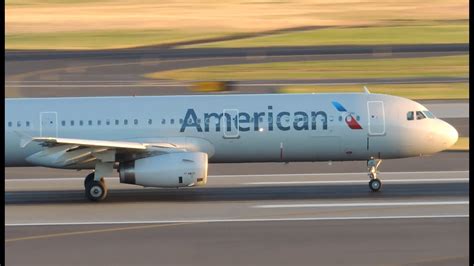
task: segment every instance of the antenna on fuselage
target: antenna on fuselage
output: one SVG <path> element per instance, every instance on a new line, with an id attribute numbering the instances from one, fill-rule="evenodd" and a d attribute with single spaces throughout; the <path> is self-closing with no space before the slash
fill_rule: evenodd
<path id="1" fill-rule="evenodd" d="M 364 86 L 364 89 L 366 94 L 370 94 L 370 92 L 366 86 Z"/>

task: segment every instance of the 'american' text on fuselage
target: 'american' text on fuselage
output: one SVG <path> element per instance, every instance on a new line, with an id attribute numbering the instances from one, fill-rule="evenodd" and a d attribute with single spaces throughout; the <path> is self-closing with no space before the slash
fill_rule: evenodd
<path id="1" fill-rule="evenodd" d="M 213 121 L 215 125 L 215 132 L 221 132 L 221 121 L 225 119 L 226 131 L 231 131 L 238 128 L 239 131 L 244 132 L 253 130 L 254 131 L 259 131 L 263 127 L 259 124 L 264 122 L 266 117 L 268 131 L 272 131 L 276 129 L 283 131 L 289 131 L 293 126 L 293 129 L 298 131 L 307 130 L 327 130 L 327 114 L 323 111 L 313 111 L 309 112 L 301 111 L 296 111 L 292 113 L 286 111 L 282 111 L 274 115 L 272 106 L 268 106 L 268 112 L 255 112 L 251 113 L 243 112 L 231 112 L 234 110 L 228 110 L 228 112 L 214 113 L 203 113 L 203 119 L 199 118 L 194 109 L 190 108 L 186 112 L 183 123 L 179 132 L 184 132 L 188 128 L 193 128 L 198 132 L 210 132 L 211 128 L 211 121 Z M 317 125 L 317 120 L 318 116 L 321 117 L 322 127 Z M 202 121 L 204 121 L 204 126 L 202 125 Z M 232 121 L 234 121 L 234 125 L 232 125 Z"/>

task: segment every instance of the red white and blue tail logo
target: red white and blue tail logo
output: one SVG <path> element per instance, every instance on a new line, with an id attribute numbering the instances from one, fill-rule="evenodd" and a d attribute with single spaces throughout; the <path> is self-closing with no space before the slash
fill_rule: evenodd
<path id="1" fill-rule="evenodd" d="M 332 101 L 333 106 L 340 112 L 344 113 L 345 121 L 348 126 L 352 129 L 362 129 L 362 128 L 355 118 L 353 117 L 352 113 L 350 113 L 339 103 L 335 101 Z"/>

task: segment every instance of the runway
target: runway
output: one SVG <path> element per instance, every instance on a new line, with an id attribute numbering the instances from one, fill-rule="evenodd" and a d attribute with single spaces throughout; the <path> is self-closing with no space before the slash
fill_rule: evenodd
<path id="1" fill-rule="evenodd" d="M 153 47 L 99 51 L 6 51 L 5 71 L 6 87 L 6 97 L 51 97 L 68 96 L 141 95 L 192 94 L 198 93 L 189 90 L 191 84 L 167 80 L 150 80 L 143 76 L 152 72 L 197 67 L 239 64 L 319 60 L 381 59 L 458 55 L 469 54 L 469 48 L 467 44 L 439 44 L 437 45 L 392 45 L 296 47 L 229 49 L 174 49 L 159 47 Z M 233 93 L 272 93 L 284 83 L 300 84 L 359 84 L 363 85 L 380 83 L 387 84 L 416 83 L 468 82 L 468 77 L 429 77 L 416 79 L 408 78 L 378 79 L 342 79 L 295 81 L 254 81 L 237 83 Z"/>
<path id="2" fill-rule="evenodd" d="M 208 186 L 180 189 L 155 189 L 120 184 L 116 177 L 106 178 L 110 191 L 107 201 L 95 205 L 85 201 L 82 189 L 84 172 L 30 168 L 6 168 L 6 261 L 8 265 L 131 265 L 289 265 L 378 265 L 382 264 L 425 265 L 465 265 L 468 260 L 468 196 L 469 158 L 466 152 L 445 152 L 428 157 L 384 161 L 380 176 L 384 182 L 381 193 L 371 193 L 367 185 L 368 180 L 363 162 L 353 162 L 278 164 L 233 164 L 211 165 Z"/>
<path id="3" fill-rule="evenodd" d="M 352 54 L 387 53 L 410 53 L 431 52 L 435 53 L 452 52 L 469 52 L 469 45 L 464 43 L 455 43 L 453 44 L 417 44 L 395 45 L 341 45 L 319 46 L 293 46 L 250 48 L 202 48 L 180 49 L 169 45 L 140 47 L 120 49 L 100 50 L 65 50 L 61 51 L 27 50 L 8 50 L 5 55 L 6 60 L 12 61 L 29 60 L 59 59 L 78 58 L 115 58 L 125 59 L 146 57 L 151 58 L 196 58 L 229 57 L 244 57 L 253 55 L 266 56 L 296 56 L 300 55 L 335 54 L 344 54 L 348 55 Z"/>

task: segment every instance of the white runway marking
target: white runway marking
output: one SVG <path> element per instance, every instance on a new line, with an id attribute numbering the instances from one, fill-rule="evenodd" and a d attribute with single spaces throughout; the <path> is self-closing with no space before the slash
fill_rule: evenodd
<path id="1" fill-rule="evenodd" d="M 285 185 L 306 184 L 343 184 L 354 183 L 352 184 L 361 183 L 365 184 L 369 182 L 366 180 L 332 180 L 330 181 L 293 181 L 271 182 L 255 182 L 241 183 L 244 185 Z M 436 182 L 468 182 L 470 178 L 428 178 L 426 179 L 381 179 L 385 183 L 415 183 Z"/>
<path id="2" fill-rule="evenodd" d="M 75 222 L 48 222 L 26 223 L 6 223 L 5 227 L 22 226 L 55 226 L 68 225 L 72 226 L 77 225 L 106 225 L 129 224 L 149 224 L 172 223 L 213 223 L 236 222 L 271 222 L 294 221 L 328 221 L 335 220 L 333 221 L 342 220 L 372 220 L 405 219 L 424 219 L 447 218 L 469 218 L 469 214 L 455 214 L 451 215 L 424 215 L 402 216 L 357 216 L 335 217 L 310 217 L 288 218 L 271 218 L 267 219 L 263 218 L 249 219 L 201 219 L 179 220 L 162 220 L 140 221 L 109 221 Z"/>
<path id="3" fill-rule="evenodd" d="M 296 174 L 258 174 L 236 175 L 211 175 L 207 178 L 239 178 L 262 177 L 308 177 L 331 176 L 339 176 L 356 175 L 367 176 L 367 172 L 360 172 L 358 173 L 318 173 Z M 35 178 L 13 179 L 11 178 L 5 179 L 5 182 L 38 182 L 61 181 L 71 181 L 84 180 L 85 177 L 70 177 L 68 178 Z M 408 172 L 382 172 L 379 174 L 383 176 L 390 175 L 402 175 L 425 174 L 440 174 L 444 175 L 453 174 L 465 174 L 470 172 L 467 169 L 462 171 L 430 171 Z M 450 178 L 428 179 L 408 179 L 393 179 L 391 180 L 398 180 L 393 182 L 410 182 L 410 180 L 417 180 L 420 182 L 428 181 L 426 182 L 445 181 L 469 181 L 469 178 Z M 365 182 L 369 182 L 366 180 L 329 180 L 327 181 L 287 181 L 290 182 L 295 182 L 299 183 L 304 182 L 336 182 L 340 183 Z M 118 177 L 107 177 L 106 180 L 118 179 Z M 244 183 L 247 184 L 255 184 L 266 183 L 264 182 L 253 183 Z M 391 179 L 383 179 L 381 180 L 390 182 Z M 279 182 L 269 182 L 272 183 L 281 183 Z"/>
<path id="4" fill-rule="evenodd" d="M 340 207 L 379 207 L 402 206 L 434 206 L 457 205 L 468 205 L 469 201 L 434 201 L 430 202 L 371 202 L 349 203 L 335 203 L 313 204 L 286 204 L 264 205 L 257 205 L 251 207 L 255 208 L 317 208 Z"/>

